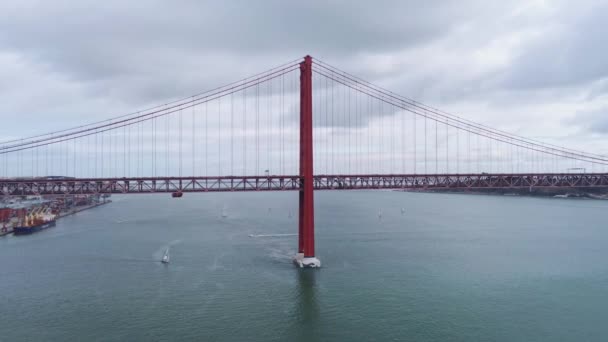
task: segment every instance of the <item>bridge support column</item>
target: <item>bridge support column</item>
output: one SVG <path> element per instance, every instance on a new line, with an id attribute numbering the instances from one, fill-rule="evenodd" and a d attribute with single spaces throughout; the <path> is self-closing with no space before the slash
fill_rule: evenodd
<path id="1" fill-rule="evenodd" d="M 306 56 L 300 66 L 300 175 L 302 184 L 299 193 L 299 238 L 298 253 L 293 261 L 300 267 L 321 267 L 321 262 L 315 257 L 314 216 L 313 168 L 313 131 L 312 108 L 312 57 Z"/>

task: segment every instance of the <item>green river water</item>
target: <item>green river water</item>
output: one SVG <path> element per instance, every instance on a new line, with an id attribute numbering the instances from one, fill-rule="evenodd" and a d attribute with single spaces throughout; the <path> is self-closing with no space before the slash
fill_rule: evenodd
<path id="1" fill-rule="evenodd" d="M 113 196 L 113 203 L 59 220 L 56 227 L 30 236 L 9 236 L 0 239 L 0 341 L 452 341 L 607 341 L 608 333 L 608 202 L 603 201 L 390 192 L 316 192 L 317 254 L 324 266 L 317 270 L 297 270 L 291 263 L 297 244 L 297 192 L 190 194 L 176 200 L 167 195 Z M 171 265 L 163 265 L 158 261 L 170 246 Z"/>

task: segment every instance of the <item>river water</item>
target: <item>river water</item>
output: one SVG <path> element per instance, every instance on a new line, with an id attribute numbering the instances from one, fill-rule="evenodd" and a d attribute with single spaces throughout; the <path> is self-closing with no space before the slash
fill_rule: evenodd
<path id="1" fill-rule="evenodd" d="M 0 341 L 406 341 L 605 341 L 608 337 L 608 201 L 362 191 L 358 192 L 316 192 L 317 254 L 324 266 L 319 270 L 302 270 L 292 267 L 291 260 L 297 246 L 297 193 L 250 193 L 188 194 L 178 200 L 166 195 L 115 196 L 111 204 L 61 219 L 56 227 L 30 236 L 11 236 L 0 239 Z M 171 264 L 167 266 L 157 262 L 170 246 Z"/>

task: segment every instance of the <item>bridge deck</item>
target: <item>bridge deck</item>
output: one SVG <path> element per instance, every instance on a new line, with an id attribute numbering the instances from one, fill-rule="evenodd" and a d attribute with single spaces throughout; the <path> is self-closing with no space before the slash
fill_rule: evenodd
<path id="1" fill-rule="evenodd" d="M 272 191 L 300 191 L 300 176 L 266 176 L 184 177 L 105 178 L 71 179 L 0 179 L 0 193 L 6 196 L 31 195 L 94 194 L 98 193 L 119 194 L 151 193 L 194 192 Z M 608 173 L 587 173 L 583 174 L 562 173 L 558 174 L 430 174 L 352 175 L 314 175 L 314 190 L 394 189 L 418 189 L 422 190 L 461 189 L 502 189 L 541 188 L 575 188 L 608 187 Z"/>

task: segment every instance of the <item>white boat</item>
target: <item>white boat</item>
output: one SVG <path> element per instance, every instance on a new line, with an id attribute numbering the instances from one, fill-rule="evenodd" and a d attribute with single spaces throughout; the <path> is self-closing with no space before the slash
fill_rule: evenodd
<path id="1" fill-rule="evenodd" d="M 169 253 L 169 249 L 167 248 L 161 260 L 162 263 L 167 264 L 170 262 Z"/>

